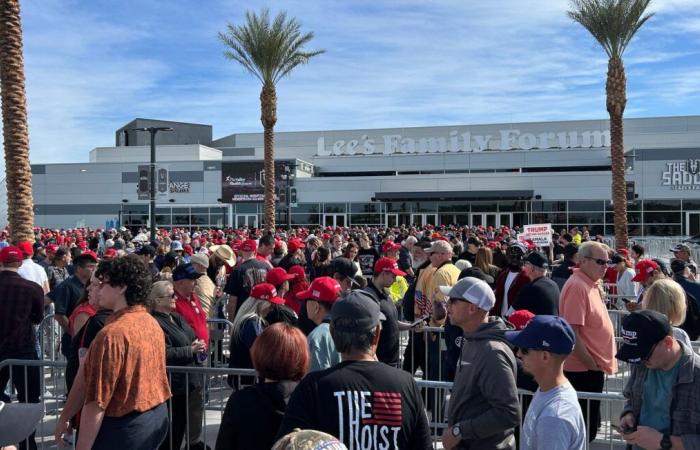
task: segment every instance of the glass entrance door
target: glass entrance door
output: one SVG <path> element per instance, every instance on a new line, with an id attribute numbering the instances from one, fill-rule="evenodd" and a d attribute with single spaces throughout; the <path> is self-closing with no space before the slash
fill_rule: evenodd
<path id="1" fill-rule="evenodd" d="M 387 227 L 398 227 L 399 225 L 398 220 L 398 214 L 386 214 L 386 220 L 385 222 Z"/>
<path id="2" fill-rule="evenodd" d="M 329 226 L 334 228 L 339 227 L 346 227 L 346 214 L 324 214 L 324 226 Z"/>
<path id="3" fill-rule="evenodd" d="M 411 214 L 411 224 L 412 224 L 418 227 L 422 227 L 427 225 L 431 225 L 436 226 L 438 221 L 437 214 L 429 213 L 423 213 L 419 214 Z"/>
<path id="4" fill-rule="evenodd" d="M 235 222 L 236 228 L 240 228 L 246 226 L 249 228 L 258 228 L 258 218 L 256 214 L 249 214 L 245 215 L 235 215 Z"/>
<path id="5" fill-rule="evenodd" d="M 490 226 L 495 228 L 504 225 L 511 226 L 512 218 L 512 214 L 508 213 L 471 213 L 471 226 L 482 226 L 486 227 Z"/>
<path id="6" fill-rule="evenodd" d="M 693 211 L 689 212 L 686 212 L 686 235 L 693 236 L 700 234 L 700 211 Z"/>

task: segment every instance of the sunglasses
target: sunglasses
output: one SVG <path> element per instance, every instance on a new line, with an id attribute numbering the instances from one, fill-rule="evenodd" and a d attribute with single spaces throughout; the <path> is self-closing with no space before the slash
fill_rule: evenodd
<path id="1" fill-rule="evenodd" d="M 610 260 L 602 259 L 598 259 L 586 256 L 584 256 L 584 258 L 589 259 L 593 261 L 598 265 L 601 266 L 605 266 L 614 263 Z"/>

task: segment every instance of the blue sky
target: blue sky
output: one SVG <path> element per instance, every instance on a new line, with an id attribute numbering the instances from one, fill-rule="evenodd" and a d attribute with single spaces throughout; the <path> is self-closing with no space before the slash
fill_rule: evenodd
<path id="1" fill-rule="evenodd" d="M 215 139 L 232 133 L 262 131 L 259 116 L 260 83 L 236 63 L 225 59 L 217 35 L 228 23 L 241 24 L 246 11 L 269 7 L 273 14 L 283 9 L 302 23 L 302 29 L 316 33 L 310 48 L 322 48 L 328 51 L 297 70 L 278 84 L 278 131 L 290 131 L 606 118 L 604 87 L 608 58 L 587 32 L 566 16 L 566 0 L 416 1 L 371 1 L 353 0 L 245 2 L 219 1 L 42 0 L 22 2 L 32 163 L 87 161 L 91 148 L 114 145 L 114 131 L 135 117 L 213 124 Z M 627 117 L 641 117 L 700 114 L 700 11 L 697 0 L 656 0 L 652 3 L 656 16 L 642 28 L 625 55 L 628 83 Z"/>

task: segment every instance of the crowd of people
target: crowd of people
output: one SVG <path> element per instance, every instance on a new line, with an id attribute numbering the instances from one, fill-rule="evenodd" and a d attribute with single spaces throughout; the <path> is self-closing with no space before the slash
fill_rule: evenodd
<path id="1" fill-rule="evenodd" d="M 159 230 L 154 240 L 143 230 L 37 229 L 35 240 L 9 244 L 6 231 L 0 235 L 0 359 L 39 359 L 36 329 L 50 306 L 62 331 L 60 353 L 65 356 L 67 397 L 56 426 L 56 440 L 73 439 L 78 449 L 151 449 L 208 448 L 201 435 L 207 386 L 201 377 L 166 370 L 166 366 L 200 368 L 213 358 L 235 369 L 256 369 L 257 376 L 229 376 L 233 393 L 227 401 L 215 449 L 281 449 L 304 442 L 325 443 L 323 448 L 428 449 L 433 438 L 428 419 L 447 422 L 440 438 L 445 449 L 538 449 L 581 449 L 596 437 L 601 421 L 599 400 L 578 400 L 577 392 L 602 393 L 606 376 L 616 374 L 619 360 L 632 365 L 632 375 L 624 391 L 627 402 L 617 428 L 627 442 L 640 448 L 700 448 L 699 358 L 690 344 L 700 336 L 700 286 L 690 248 L 683 243 L 670 248 L 671 263 L 645 257 L 643 247 L 612 249 L 583 229 L 559 230 L 544 249 L 518 239 L 518 227 L 371 227 L 296 229 L 271 233 L 253 229 L 199 230 Z M 9 404 L 13 391 L 21 403 L 40 402 L 40 367 L 29 367 L 24 371 L 0 370 L 1 400 Z M 453 382 L 449 400 L 421 392 L 415 378 Z M 622 347 L 617 347 L 609 309 L 629 311 L 622 322 Z M 231 347 L 222 350 L 220 328 L 209 319 L 228 319 Z M 19 443 L 20 448 L 36 448 L 33 435 Z M 520 402 L 517 389 L 533 391 L 534 396 Z M 400 345 L 403 331 L 411 331 L 407 346 Z"/>

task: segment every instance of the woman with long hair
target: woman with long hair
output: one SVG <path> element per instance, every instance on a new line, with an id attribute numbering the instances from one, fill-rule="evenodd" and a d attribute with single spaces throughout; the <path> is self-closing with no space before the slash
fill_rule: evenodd
<path id="1" fill-rule="evenodd" d="M 493 264 L 493 255 L 491 249 L 487 247 L 482 246 L 478 248 L 475 259 L 474 267 L 479 268 L 482 272 L 491 276 L 495 280 L 497 276 L 501 269 Z"/>
<path id="2" fill-rule="evenodd" d="M 244 389 L 233 393 L 229 398 L 223 415 L 216 443 L 215 450 L 269 450 L 275 442 L 275 433 L 270 431 L 279 428 L 289 399 L 297 384 L 308 371 L 310 358 L 306 338 L 300 330 L 288 324 L 279 323 L 268 326 L 257 338 L 251 348 L 252 363 L 262 381 Z"/>
<path id="3" fill-rule="evenodd" d="M 687 308 L 685 291 L 679 284 L 670 279 L 662 279 L 653 282 L 651 286 L 645 289 L 642 304 L 644 308 L 659 312 L 667 316 L 672 327 L 673 336 L 691 348 L 691 339 L 683 328 L 686 321 L 686 314 Z"/>
<path id="4" fill-rule="evenodd" d="M 233 321 L 230 348 L 230 355 L 229 368 L 253 368 L 250 351 L 255 341 L 268 324 L 266 317 L 275 305 L 284 305 L 284 298 L 278 297 L 275 287 L 268 283 L 261 283 L 254 286 L 249 297 L 240 307 Z M 251 377 L 241 377 L 242 382 L 252 382 Z M 233 379 L 229 375 L 229 384 L 233 387 Z"/>

